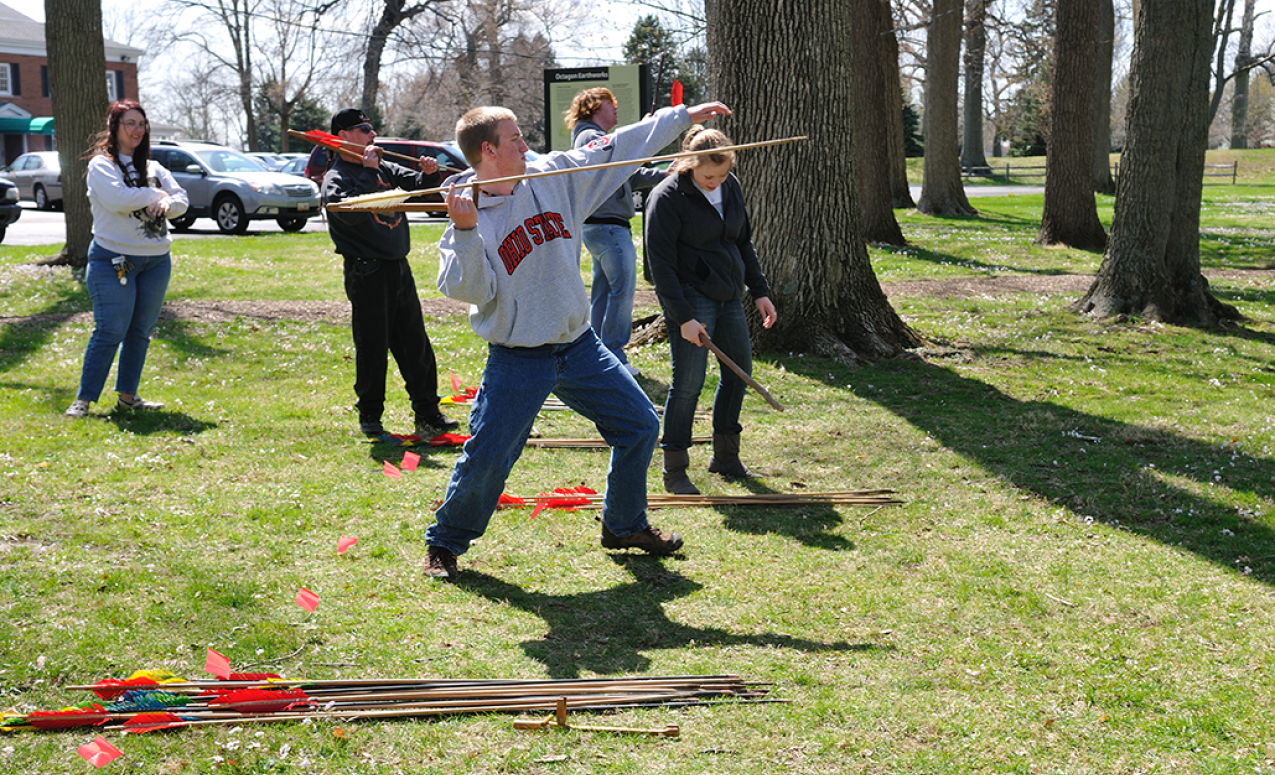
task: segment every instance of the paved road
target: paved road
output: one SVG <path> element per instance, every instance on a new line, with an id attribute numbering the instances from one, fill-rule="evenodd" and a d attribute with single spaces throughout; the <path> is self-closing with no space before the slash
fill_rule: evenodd
<path id="1" fill-rule="evenodd" d="M 65 228 L 64 213 L 56 211 L 42 211 L 35 209 L 34 203 L 22 202 L 23 214 L 17 222 L 9 226 L 3 242 L 3 246 L 61 245 L 65 240 Z M 176 240 L 205 238 L 224 239 L 235 239 L 236 237 L 222 234 L 211 219 L 198 219 L 188 232 L 172 234 Z M 281 234 L 281 230 L 274 220 L 251 221 L 248 228 L 248 234 Z M 311 218 L 303 229 L 303 233 L 319 232 L 326 233 L 327 228 L 326 222 L 320 218 Z M 410 217 L 412 223 L 424 222 L 427 218 L 422 214 L 413 213 Z"/>

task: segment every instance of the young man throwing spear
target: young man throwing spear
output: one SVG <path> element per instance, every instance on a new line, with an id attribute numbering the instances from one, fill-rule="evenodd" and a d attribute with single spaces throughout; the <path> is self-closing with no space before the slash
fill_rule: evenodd
<path id="1" fill-rule="evenodd" d="M 461 188 L 469 184 L 527 173 L 526 150 L 514 113 L 502 108 L 484 107 L 468 111 L 456 125 L 457 142 L 473 169 L 451 179 L 447 202 L 451 221 L 440 242 L 439 290 L 449 297 L 471 303 L 470 321 L 474 331 L 489 342 L 489 354 L 481 386 L 470 413 L 470 438 L 457 462 L 434 524 L 427 531 L 430 576 L 455 582 L 458 558 L 486 529 L 512 467 L 522 452 L 538 410 L 551 392 L 594 423 L 612 450 L 603 504 L 602 547 L 613 549 L 634 548 L 658 555 L 673 554 L 683 545 L 681 536 L 652 527 L 646 519 L 646 475 L 659 432 L 659 420 L 652 405 L 635 380 L 590 328 L 588 296 L 578 270 L 582 222 L 632 174 L 637 165 Z M 643 122 L 621 129 L 586 148 L 541 157 L 533 171 L 545 171 L 642 158 L 669 144 L 688 127 L 731 111 L 715 101 L 690 108 L 665 108 Z"/>

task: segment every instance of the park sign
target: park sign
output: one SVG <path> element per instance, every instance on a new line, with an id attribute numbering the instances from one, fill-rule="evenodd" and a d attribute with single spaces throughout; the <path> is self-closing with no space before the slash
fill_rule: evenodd
<path id="1" fill-rule="evenodd" d="M 570 130 L 565 126 L 564 117 L 575 95 L 588 88 L 606 87 L 615 95 L 618 105 L 617 117 L 619 126 L 635 123 L 650 111 L 648 87 L 646 81 L 647 65 L 602 66 L 575 68 L 548 69 L 544 70 L 544 88 L 546 151 L 567 150 L 572 147 Z"/>

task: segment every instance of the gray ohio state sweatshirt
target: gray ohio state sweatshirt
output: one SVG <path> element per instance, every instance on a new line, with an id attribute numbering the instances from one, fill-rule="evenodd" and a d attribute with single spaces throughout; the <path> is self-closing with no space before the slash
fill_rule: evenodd
<path id="1" fill-rule="evenodd" d="M 514 348 L 573 342 L 589 328 L 589 298 L 579 271 L 581 224 L 632 175 L 638 164 L 520 181 L 509 196 L 481 195 L 478 200 L 478 223 L 475 229 L 461 230 L 449 223 L 441 240 L 438 288 L 444 295 L 471 304 L 470 321 L 473 330 L 486 341 Z M 658 152 L 691 125 L 685 106 L 661 109 L 653 117 L 621 129 L 585 148 L 547 154 L 528 166 L 529 173 L 641 158 Z M 448 179 L 459 184 L 472 180 L 472 169 Z"/>

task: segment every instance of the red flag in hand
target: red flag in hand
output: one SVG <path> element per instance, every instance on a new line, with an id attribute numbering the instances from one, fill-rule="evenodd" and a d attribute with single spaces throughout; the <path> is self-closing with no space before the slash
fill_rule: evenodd
<path id="1" fill-rule="evenodd" d="M 671 88 L 671 105 L 676 106 L 683 104 L 683 87 L 679 80 L 675 79 L 672 83 Z"/>

